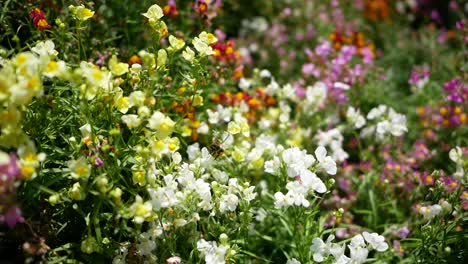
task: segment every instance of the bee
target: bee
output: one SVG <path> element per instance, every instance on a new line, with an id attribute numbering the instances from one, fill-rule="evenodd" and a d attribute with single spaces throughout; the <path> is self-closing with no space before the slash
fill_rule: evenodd
<path id="1" fill-rule="evenodd" d="M 208 150 L 211 155 L 216 159 L 224 155 L 225 154 L 225 150 L 222 145 L 229 137 L 229 135 L 227 135 L 222 141 L 216 136 L 214 136 L 212 144 L 208 147 Z"/>
<path id="2" fill-rule="evenodd" d="M 223 155 L 224 154 L 224 150 L 222 146 L 221 147 L 222 141 L 221 143 L 218 139 L 214 139 L 213 142 L 208 148 L 209 153 L 216 159 Z"/>

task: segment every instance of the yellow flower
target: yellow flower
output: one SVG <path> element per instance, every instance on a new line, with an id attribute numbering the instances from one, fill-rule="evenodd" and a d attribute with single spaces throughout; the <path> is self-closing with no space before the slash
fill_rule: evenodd
<path id="1" fill-rule="evenodd" d="M 192 42 L 195 48 L 200 54 L 202 56 L 214 55 L 215 53 L 211 46 L 209 46 L 209 44 L 200 38 L 196 37 L 195 37 Z"/>
<path id="2" fill-rule="evenodd" d="M 212 44 L 218 41 L 218 40 L 212 33 L 208 33 L 204 31 L 200 33 L 198 37 L 204 42 L 208 44 Z"/>
<path id="3" fill-rule="evenodd" d="M 123 97 L 123 92 L 119 87 L 114 98 L 114 105 L 117 109 L 120 112 L 124 114 L 127 113 L 129 108 L 131 107 L 129 98 L 124 96 Z"/>
<path id="4" fill-rule="evenodd" d="M 138 54 L 142 60 L 144 66 L 149 68 L 150 69 L 154 69 L 156 66 L 155 54 L 148 52 L 144 50 L 141 50 Z"/>
<path id="5" fill-rule="evenodd" d="M 128 72 L 129 66 L 127 63 L 119 62 L 118 61 L 116 56 L 114 54 L 109 61 L 109 68 L 114 76 L 119 76 L 124 74 Z"/>
<path id="6" fill-rule="evenodd" d="M 152 209 L 152 205 L 150 201 L 147 201 L 143 203 L 143 199 L 138 195 L 137 195 L 134 203 L 131 205 L 129 209 L 133 215 L 134 219 L 133 220 L 135 223 L 140 224 L 144 222 L 147 218 L 151 217 Z"/>
<path id="7" fill-rule="evenodd" d="M 46 156 L 44 153 L 37 153 L 36 147 L 32 141 L 27 141 L 27 144 L 21 145 L 18 149 L 19 163 L 23 178 L 27 180 L 33 179 L 36 175 L 36 170 L 39 166 L 40 162 L 44 161 Z"/>
<path id="8" fill-rule="evenodd" d="M 163 139 L 170 135 L 173 131 L 175 126 L 175 122 L 171 119 L 160 112 L 156 111 L 151 117 L 148 121 L 148 128 L 149 128 L 155 131 L 155 134 L 158 139 Z"/>
<path id="9" fill-rule="evenodd" d="M 183 39 L 176 38 L 175 36 L 171 35 L 169 37 L 169 41 L 171 48 L 170 50 L 176 51 L 182 49 L 184 47 L 185 43 Z"/>
<path id="10" fill-rule="evenodd" d="M 133 171 L 132 176 L 133 176 L 132 178 L 134 183 L 140 185 L 140 186 L 144 186 L 146 183 L 146 175 L 145 171 L 141 170 L 136 170 L 138 171 Z"/>
<path id="11" fill-rule="evenodd" d="M 241 128 L 236 122 L 232 121 L 228 124 L 228 128 L 227 130 L 230 134 L 234 135 L 237 134 L 241 132 Z"/>
<path id="12" fill-rule="evenodd" d="M 43 73 L 43 75 L 50 78 L 57 77 L 63 78 L 66 77 L 67 72 L 66 65 L 64 61 L 49 61 L 47 64 Z"/>
<path id="13" fill-rule="evenodd" d="M 84 157 L 81 157 L 77 160 L 72 160 L 68 162 L 68 166 L 71 172 L 71 174 L 72 178 L 77 179 L 86 178 L 90 176 L 91 172 L 91 167 L 89 163 Z"/>
<path id="14" fill-rule="evenodd" d="M 164 16 L 162 8 L 159 5 L 155 4 L 151 6 L 150 6 L 146 13 L 143 13 L 142 15 L 149 19 L 150 23 L 158 20 Z"/>
<path id="15" fill-rule="evenodd" d="M 203 97 L 199 95 L 195 95 L 194 99 L 193 100 L 193 106 L 203 105 Z"/>
<path id="16" fill-rule="evenodd" d="M 157 67 L 161 67 L 165 65 L 167 60 L 167 53 L 164 49 L 160 49 L 159 51 L 158 49 L 157 60 Z"/>
<path id="17" fill-rule="evenodd" d="M 80 21 L 85 21 L 92 17 L 93 17 L 95 12 L 87 8 L 83 5 L 77 6 L 70 5 L 69 8 L 73 15 L 75 19 L 79 20 Z"/>

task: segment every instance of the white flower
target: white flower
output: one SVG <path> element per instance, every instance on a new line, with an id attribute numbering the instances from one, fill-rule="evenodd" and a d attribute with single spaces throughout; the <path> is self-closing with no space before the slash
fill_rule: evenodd
<path id="1" fill-rule="evenodd" d="M 193 60 L 195 56 L 195 52 L 189 47 L 185 47 L 187 48 L 182 52 L 182 56 L 184 59 L 188 61 L 192 61 Z"/>
<path id="2" fill-rule="evenodd" d="M 327 190 L 325 185 L 320 178 L 317 177 L 316 174 L 308 170 L 303 170 L 300 175 L 300 178 L 304 186 L 310 188 L 319 193 L 325 193 Z"/>
<path id="3" fill-rule="evenodd" d="M 449 153 L 449 157 L 453 162 L 458 163 L 461 159 L 463 155 L 463 153 L 462 149 L 458 146 L 456 147 L 451 149 Z"/>
<path id="4" fill-rule="evenodd" d="M 251 186 L 242 190 L 242 199 L 248 202 L 252 201 L 256 197 L 257 193 L 255 193 L 255 186 Z"/>
<path id="5" fill-rule="evenodd" d="M 313 243 L 310 248 L 313 254 L 313 258 L 315 262 L 320 262 L 324 261 L 324 257 L 330 256 L 331 252 L 331 245 L 332 245 L 331 241 L 335 238 L 334 235 L 330 235 L 327 239 L 326 243 L 320 238 L 315 238 L 313 239 Z"/>
<path id="6" fill-rule="evenodd" d="M 130 105 L 135 106 L 143 106 L 146 97 L 144 92 L 142 91 L 136 90 L 138 91 L 134 91 L 128 96 Z"/>
<path id="7" fill-rule="evenodd" d="M 285 263 L 288 264 L 301 264 L 301 262 L 294 258 L 293 258 L 289 260 Z"/>
<path id="8" fill-rule="evenodd" d="M 356 235 L 351 239 L 351 241 L 350 245 L 353 247 L 365 247 L 365 242 L 364 237 L 360 234 Z"/>
<path id="9" fill-rule="evenodd" d="M 198 37 L 204 42 L 208 44 L 212 44 L 218 41 L 217 37 L 211 33 L 206 33 L 208 32 L 204 31 L 200 33 Z"/>
<path id="10" fill-rule="evenodd" d="M 232 193 L 228 193 L 228 194 L 221 196 L 221 199 L 219 208 L 221 212 L 224 212 L 228 210 L 232 212 L 236 210 L 237 206 L 239 203 L 239 199 L 236 195 Z"/>
<path id="11" fill-rule="evenodd" d="M 45 41 L 41 41 L 37 43 L 35 47 L 31 48 L 31 52 L 32 51 L 40 56 L 40 58 L 43 63 L 47 63 L 50 59 L 54 59 L 58 54 L 58 53 L 55 49 L 55 45 L 53 41 L 49 40 Z"/>
<path id="12" fill-rule="evenodd" d="M 319 146 L 315 151 L 315 155 L 320 165 L 327 173 L 331 175 L 335 175 L 337 171 L 337 167 L 335 162 L 330 156 L 326 156 L 327 152 L 325 148 L 323 146 Z"/>
<path id="13" fill-rule="evenodd" d="M 360 128 L 364 126 L 366 122 L 365 118 L 360 114 L 359 110 L 356 110 L 354 107 L 350 106 L 347 111 L 346 115 L 349 120 L 353 125 L 354 123 L 355 128 Z"/>
<path id="14" fill-rule="evenodd" d="M 348 263 L 356 264 L 360 264 L 365 262 L 367 260 L 368 254 L 369 253 L 368 249 L 360 247 L 352 247 L 351 245 L 349 246 L 348 246 L 350 250 L 350 260 Z"/>
<path id="15" fill-rule="evenodd" d="M 275 208 L 279 209 L 283 207 L 292 205 L 293 203 L 293 201 L 290 195 L 284 195 L 284 194 L 280 192 L 276 192 L 274 195 L 275 199 L 275 203 L 274 204 Z"/>
<path id="16" fill-rule="evenodd" d="M 349 90 L 350 88 L 350 86 L 348 84 L 340 82 L 335 82 L 333 85 L 334 88 L 344 90 Z"/>
<path id="17" fill-rule="evenodd" d="M 379 105 L 378 107 L 371 109 L 371 110 L 367 115 L 367 119 L 371 120 L 374 119 L 381 117 L 387 110 L 387 106 L 385 105 Z"/>
<path id="18" fill-rule="evenodd" d="M 256 221 L 261 222 L 267 217 L 268 213 L 265 209 L 261 208 L 255 211 L 255 219 Z"/>
<path id="19" fill-rule="evenodd" d="M 306 89 L 306 99 L 309 105 L 316 107 L 323 103 L 327 96 L 327 87 L 325 84 L 321 82 L 316 82 L 313 87 L 308 86 Z"/>
<path id="20" fill-rule="evenodd" d="M 201 252 L 205 256 L 205 260 L 206 264 L 224 264 L 225 262 L 225 255 L 227 251 L 228 248 L 225 246 L 217 246 L 216 242 L 212 241 L 206 241 L 202 239 L 197 242 L 197 250 Z"/>
<path id="21" fill-rule="evenodd" d="M 240 89 L 244 91 L 248 90 L 248 89 L 251 85 L 251 81 L 248 80 L 244 78 L 241 78 L 238 85 Z"/>
<path id="22" fill-rule="evenodd" d="M 440 205 L 436 204 L 434 205 L 428 206 L 424 206 L 420 208 L 419 213 L 423 215 L 424 219 L 429 219 L 429 220 L 440 214 L 442 210 L 442 208 Z"/>
<path id="23" fill-rule="evenodd" d="M 376 250 L 380 252 L 386 251 L 387 250 L 389 246 L 388 245 L 385 241 L 385 239 L 383 236 L 376 234 L 378 233 L 373 233 L 363 232 L 362 234 L 365 240 Z"/>
<path id="24" fill-rule="evenodd" d="M 315 158 L 304 150 L 301 151 L 298 147 L 293 147 L 283 151 L 282 156 L 283 161 L 287 164 L 287 172 L 289 177 L 295 177 L 299 175 L 301 171 L 307 169 L 315 162 Z"/>
<path id="25" fill-rule="evenodd" d="M 260 76 L 262 78 L 270 78 L 271 76 L 270 70 L 269 72 L 267 69 L 263 69 L 262 71 L 261 69 Z"/>
<path id="26" fill-rule="evenodd" d="M 142 120 L 137 116 L 139 115 L 130 114 L 128 115 L 124 115 L 122 116 L 122 120 L 130 129 L 138 127 L 142 122 Z"/>
<path id="27" fill-rule="evenodd" d="M 274 174 L 279 171 L 279 169 L 281 165 L 281 163 L 278 157 L 274 155 L 273 160 L 266 161 L 264 165 L 265 171 L 266 172 L 272 174 Z"/>
<path id="28" fill-rule="evenodd" d="M 390 131 L 390 122 L 387 120 L 383 120 L 385 121 L 378 122 L 377 125 L 376 132 L 379 134 L 383 136 L 385 134 Z"/>
<path id="29" fill-rule="evenodd" d="M 403 135 L 403 133 L 407 131 L 406 122 L 406 118 L 404 115 L 396 113 L 393 109 L 389 109 L 389 118 L 391 123 L 390 128 L 390 133 L 394 136 L 399 136 Z"/>

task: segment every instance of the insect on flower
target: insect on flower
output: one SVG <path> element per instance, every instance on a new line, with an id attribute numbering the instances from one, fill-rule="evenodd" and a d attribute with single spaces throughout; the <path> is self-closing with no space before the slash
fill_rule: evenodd
<path id="1" fill-rule="evenodd" d="M 223 143 L 227 140 L 228 136 L 223 140 L 221 142 L 218 138 L 214 138 L 212 143 L 208 148 L 209 153 L 216 159 L 224 155 L 225 151 L 224 146 L 223 148 Z"/>

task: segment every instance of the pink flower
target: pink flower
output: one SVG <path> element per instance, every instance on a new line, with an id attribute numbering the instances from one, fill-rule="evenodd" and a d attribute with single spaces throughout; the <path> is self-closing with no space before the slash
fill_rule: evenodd
<path id="1" fill-rule="evenodd" d="M 21 209 L 15 205 L 15 206 L 10 207 L 8 211 L 3 215 L 0 215 L 0 222 L 5 222 L 7 226 L 11 228 L 15 226 L 19 223 L 23 223 L 25 221 L 21 213 Z"/>

